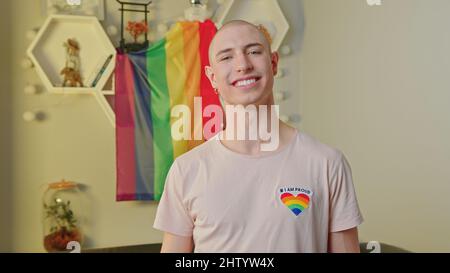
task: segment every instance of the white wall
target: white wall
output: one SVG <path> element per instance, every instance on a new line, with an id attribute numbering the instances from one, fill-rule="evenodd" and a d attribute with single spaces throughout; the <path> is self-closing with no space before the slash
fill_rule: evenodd
<path id="1" fill-rule="evenodd" d="M 360 203 L 366 220 L 361 229 L 361 238 L 366 241 L 376 240 L 406 248 L 415 251 L 450 251 L 450 197 L 450 106 L 450 53 L 450 33 L 448 29 L 450 22 L 450 0 L 384 0 L 382 6 L 369 7 L 364 0 L 331 1 L 327 0 L 305 0 L 306 25 L 304 50 L 302 54 L 302 85 L 301 108 L 304 129 L 324 141 L 342 149 L 351 163 Z"/>

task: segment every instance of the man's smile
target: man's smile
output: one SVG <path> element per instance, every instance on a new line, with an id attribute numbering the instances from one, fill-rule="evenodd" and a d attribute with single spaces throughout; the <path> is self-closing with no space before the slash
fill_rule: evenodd
<path id="1" fill-rule="evenodd" d="M 248 89 L 254 87 L 261 78 L 262 77 L 251 76 L 253 77 L 248 77 L 239 79 L 232 82 L 232 85 L 240 89 Z"/>

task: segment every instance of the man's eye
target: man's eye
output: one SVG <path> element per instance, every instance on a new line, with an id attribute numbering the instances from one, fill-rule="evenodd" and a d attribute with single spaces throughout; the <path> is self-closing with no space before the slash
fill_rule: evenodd
<path id="1" fill-rule="evenodd" d="M 256 55 L 261 54 L 261 52 L 257 50 L 253 50 L 249 52 L 249 54 Z"/>
<path id="2" fill-rule="evenodd" d="M 223 57 L 222 58 L 221 56 L 220 61 L 225 61 L 231 59 L 231 57 L 229 56 L 225 56 Z"/>

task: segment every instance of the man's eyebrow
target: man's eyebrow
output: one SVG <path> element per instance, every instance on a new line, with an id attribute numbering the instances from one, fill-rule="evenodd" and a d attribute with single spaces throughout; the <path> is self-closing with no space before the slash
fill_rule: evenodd
<path id="1" fill-rule="evenodd" d="M 264 47 L 264 45 L 260 43 L 251 43 L 244 46 L 244 50 L 245 49 L 256 46 Z M 216 55 L 216 57 L 220 55 L 221 54 L 229 52 L 233 50 L 232 48 L 225 48 L 227 49 L 220 50 Z"/>

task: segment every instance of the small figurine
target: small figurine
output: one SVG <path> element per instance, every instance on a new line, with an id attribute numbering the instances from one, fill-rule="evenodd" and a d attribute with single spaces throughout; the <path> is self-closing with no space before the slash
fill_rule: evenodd
<path id="1" fill-rule="evenodd" d="M 79 46 L 75 39 L 68 39 L 66 43 L 64 43 L 64 47 L 66 47 L 66 62 L 65 67 L 61 70 L 60 74 L 64 76 L 63 86 L 74 87 L 83 87 L 80 71 Z"/>

